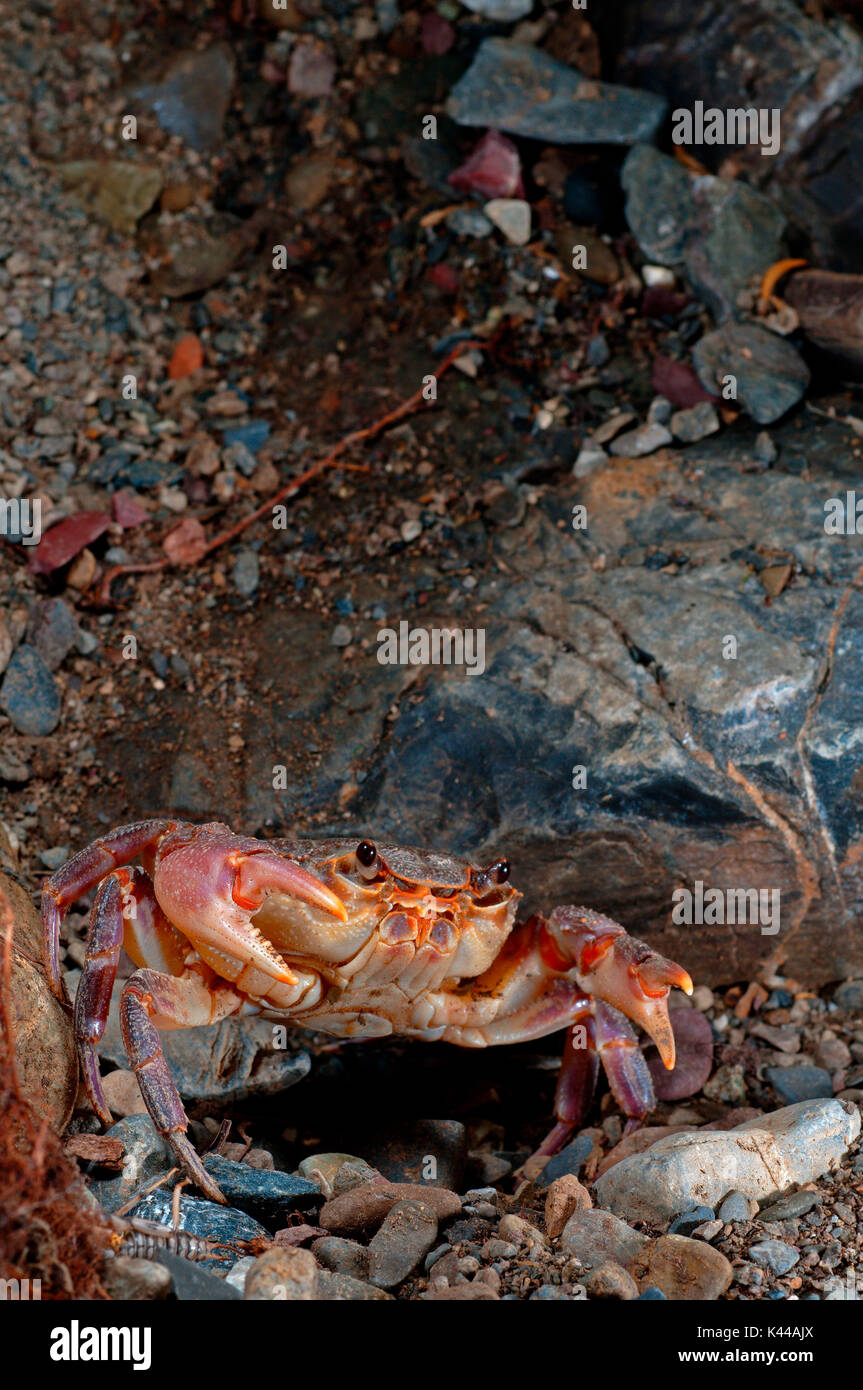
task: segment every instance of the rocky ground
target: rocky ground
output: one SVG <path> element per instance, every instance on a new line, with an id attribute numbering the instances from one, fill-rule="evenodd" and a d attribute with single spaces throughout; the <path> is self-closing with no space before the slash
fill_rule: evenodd
<path id="1" fill-rule="evenodd" d="M 7 527 L 0 553 L 0 807 L 14 871 L 30 887 L 105 828 L 154 813 L 225 819 L 253 834 L 368 832 L 481 857 L 507 849 L 530 908 L 580 900 L 607 911 L 688 967 L 700 988 L 681 1028 L 685 1059 L 650 1124 L 728 1130 L 803 1102 L 817 1107 L 806 1123 L 837 1134 L 863 1098 L 860 769 L 856 733 L 863 627 L 856 535 L 824 530 L 825 504 L 855 487 L 863 435 L 852 328 L 840 314 L 842 358 L 825 361 L 803 272 L 789 280 L 788 302 L 759 303 L 758 280 L 772 262 L 803 249 L 827 270 L 849 271 L 850 222 L 832 221 L 811 147 L 789 151 L 774 181 L 726 159 L 695 169 L 674 156 L 662 131 L 668 102 L 645 71 L 637 21 L 627 17 L 625 52 L 565 6 L 491 20 L 483 8 L 301 5 L 253 16 L 167 5 L 82 7 L 40 0 L 0 16 L 0 497 L 41 501 L 45 538 L 37 549 Z M 250 1025 L 239 1042 L 226 1024 L 216 1037 L 172 1038 L 170 1055 L 206 1147 L 229 1112 L 237 1208 L 281 1240 L 251 1284 L 370 1290 L 402 1297 L 655 1296 L 842 1297 L 861 1270 L 857 1142 L 850 1130 L 824 1171 L 795 1176 L 789 1207 L 772 1212 L 773 1194 L 719 1193 L 661 1221 L 622 1209 L 604 1224 L 581 1214 L 606 1205 L 594 1183 L 624 1135 L 607 1094 L 561 1168 L 519 1187 L 513 1175 L 549 1125 L 557 1043 L 469 1055 L 390 1043 L 352 1049 L 316 1037 L 277 1057 Z M 678 883 L 764 884 L 765 866 L 784 903 L 778 940 L 751 929 L 674 927 L 670 894 Z M 785 0 L 771 8 L 792 73 L 800 55 L 844 77 L 829 140 L 854 146 L 858 29 L 804 18 Z M 483 630 L 486 673 L 379 664 L 377 633 L 401 623 Z M 468 343 L 436 394 L 288 498 L 278 530 L 266 515 L 205 556 L 202 551 L 339 443 L 413 396 L 461 343 Z M 103 1052 L 118 1137 L 149 1179 L 165 1166 L 112 1029 Z M 425 1154 L 439 1162 L 438 1195 L 366 1190 L 365 1180 L 421 1181 Z M 72 991 L 83 960 L 84 914 L 70 920 L 64 964 Z M 669 93 L 692 65 L 682 40 Z M 738 398 L 722 399 L 719 381 L 733 369 Z M 613 101 L 599 78 L 633 83 Z M 171 1266 L 177 1290 L 198 1266 Z M 94 1127 L 84 1112 L 72 1124 L 80 1140 Z M 721 657 L 730 633 L 742 659 Z"/>

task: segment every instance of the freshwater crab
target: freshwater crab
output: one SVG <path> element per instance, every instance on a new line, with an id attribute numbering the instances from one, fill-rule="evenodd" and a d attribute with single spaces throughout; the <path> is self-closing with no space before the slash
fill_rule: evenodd
<path id="1" fill-rule="evenodd" d="M 601 1058 L 613 1093 L 626 1116 L 640 1120 L 655 1104 L 651 1078 L 628 1017 L 648 1031 L 668 1069 L 674 1066 L 675 1050 L 666 1001 L 672 986 L 692 992 L 689 974 L 597 912 L 567 905 L 515 925 L 518 899 L 505 858 L 481 869 L 449 855 L 353 839 L 264 841 L 236 835 L 224 824 L 152 820 L 119 828 L 78 853 L 46 881 L 42 897 L 45 964 L 53 990 L 62 999 L 58 938 L 64 912 L 96 886 L 83 971 L 75 999 L 74 1026 L 83 1076 L 94 1110 L 105 1124 L 112 1124 L 101 1081 L 97 1049 L 106 1023 L 121 945 L 138 967 L 122 989 L 120 1012 L 125 1045 L 151 1119 L 197 1186 L 216 1202 L 225 1199 L 186 1136 L 187 1119 L 156 1030 L 207 1025 L 232 1015 L 260 1014 L 346 1038 L 372 1038 L 394 1034 L 474 1048 L 532 1039 L 568 1029 L 555 1100 L 556 1123 L 538 1152 L 554 1154 L 583 1119 L 591 1099 Z M 144 867 L 127 867 L 140 855 Z"/>

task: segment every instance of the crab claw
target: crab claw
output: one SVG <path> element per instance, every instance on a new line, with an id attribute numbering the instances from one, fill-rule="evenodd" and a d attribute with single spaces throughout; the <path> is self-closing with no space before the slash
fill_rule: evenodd
<path id="1" fill-rule="evenodd" d="M 676 987 L 691 995 L 693 987 L 690 977 L 682 967 L 657 953 L 647 944 L 628 935 L 621 925 L 592 910 L 572 907 L 560 907 L 552 913 L 547 924 L 546 960 L 553 968 L 574 971 L 580 985 L 592 995 L 612 1005 L 645 1030 L 654 1042 L 667 1070 L 674 1068 L 676 1058 L 674 1037 L 669 1017 L 667 1000 L 671 988 Z M 556 962 L 549 958 L 549 953 L 556 954 Z"/>

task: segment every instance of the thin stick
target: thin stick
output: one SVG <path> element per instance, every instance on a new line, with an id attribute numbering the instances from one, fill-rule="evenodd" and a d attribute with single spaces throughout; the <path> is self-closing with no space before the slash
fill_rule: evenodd
<path id="1" fill-rule="evenodd" d="M 369 425 L 354 431 L 343 437 L 324 457 L 282 487 L 264 503 L 233 526 L 217 535 L 207 544 L 200 559 L 234 539 L 252 524 L 266 515 L 281 501 L 293 496 L 310 481 L 337 463 L 345 451 L 354 445 L 373 438 L 411 414 L 420 407 L 424 399 L 424 387 L 420 387 L 410 397 Z M 176 563 L 166 557 L 158 561 L 114 566 L 104 573 L 98 593 L 101 601 L 110 603 L 110 587 L 115 578 L 123 574 L 160 572 Z M 436 379 L 441 378 L 466 351 L 489 349 L 503 330 L 502 324 L 491 340 L 467 340 L 460 343 L 450 352 L 433 374 Z M 344 467 L 366 470 L 365 466 L 343 464 Z"/>

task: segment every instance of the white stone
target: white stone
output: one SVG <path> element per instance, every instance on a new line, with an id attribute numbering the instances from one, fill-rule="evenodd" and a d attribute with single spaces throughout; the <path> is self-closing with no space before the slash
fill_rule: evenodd
<path id="1" fill-rule="evenodd" d="M 852 1102 L 818 1099 L 798 1103 L 726 1131 L 701 1131 L 670 1136 L 642 1153 L 623 1160 L 596 1180 L 596 1203 L 626 1220 L 663 1221 L 701 1204 L 715 1209 L 728 1193 L 735 1189 L 756 1200 L 778 1197 L 792 1186 L 807 1183 L 834 1169 L 861 1129 L 861 1111 Z"/>
<path id="2" fill-rule="evenodd" d="M 531 232 L 531 212 L 529 204 L 524 199 L 496 198 L 486 203 L 483 210 L 486 216 L 503 234 L 512 245 L 525 245 L 529 241 Z"/>

